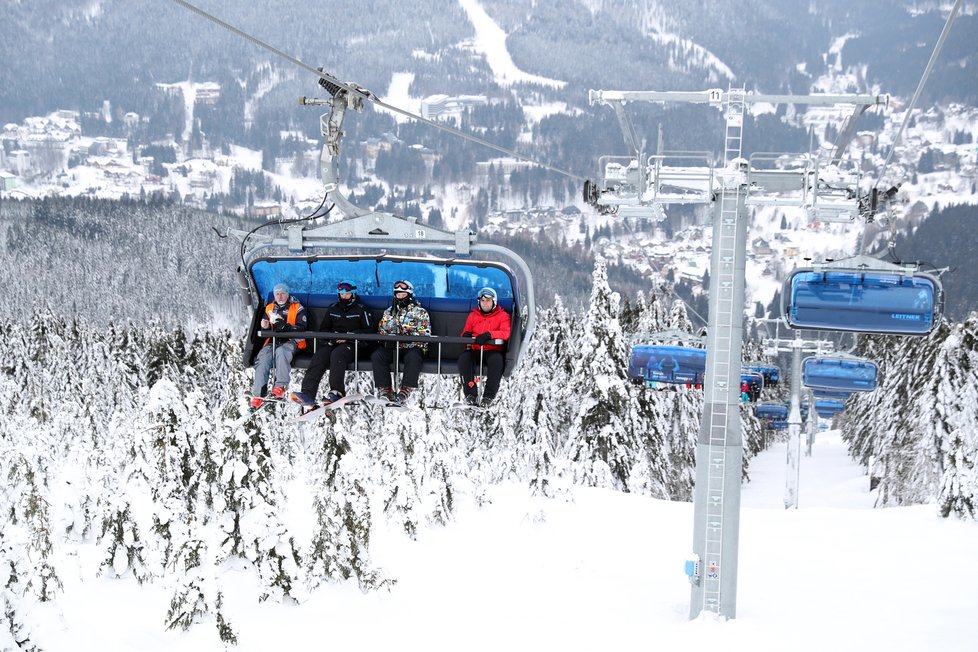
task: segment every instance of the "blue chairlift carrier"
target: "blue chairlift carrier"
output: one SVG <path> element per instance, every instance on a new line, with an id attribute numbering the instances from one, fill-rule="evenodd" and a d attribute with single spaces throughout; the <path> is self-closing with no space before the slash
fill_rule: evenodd
<path id="1" fill-rule="evenodd" d="M 755 405 L 754 410 L 755 417 L 771 420 L 786 420 L 788 417 L 788 407 L 779 403 L 774 404 L 770 403 L 764 403 Z"/>
<path id="2" fill-rule="evenodd" d="M 706 365 L 706 353 L 705 349 L 688 346 L 660 344 L 633 345 L 631 352 L 628 374 L 630 378 L 648 383 L 687 384 L 702 384 L 704 378 Z"/>
<path id="3" fill-rule="evenodd" d="M 292 295 L 306 308 L 309 334 L 314 337 L 326 308 L 337 300 L 336 286 L 341 280 L 356 284 L 358 297 L 371 315 L 373 324 L 377 324 L 384 311 L 393 302 L 393 283 L 404 278 L 414 285 L 414 296 L 430 314 L 433 339 L 453 338 L 457 340 L 471 311 L 477 307 L 477 292 L 485 286 L 496 290 L 499 305 L 511 315 L 512 330 L 505 354 L 504 375 L 511 375 L 526 340 L 527 330 L 521 317 L 526 313 L 516 274 L 507 266 L 497 262 L 456 258 L 426 258 L 380 255 L 318 256 L 296 257 L 286 255 L 257 258 L 248 264 L 248 276 L 255 298 L 250 332 L 255 334 L 245 342 L 245 364 L 252 364 L 264 341 L 258 330 L 264 306 L 272 300 L 271 291 L 276 283 L 286 282 Z M 431 342 L 423 367 L 425 373 L 457 374 L 455 361 L 466 346 L 464 341 Z M 366 339 L 359 342 L 361 353 L 356 369 L 369 370 L 369 352 L 379 342 Z M 311 347 L 297 354 L 292 366 L 302 368 L 308 366 L 313 351 Z"/>
<path id="4" fill-rule="evenodd" d="M 746 384 L 752 390 L 761 391 L 765 386 L 765 381 L 762 373 L 755 371 L 750 371 L 745 368 L 741 372 L 740 380 L 741 384 Z"/>
<path id="5" fill-rule="evenodd" d="M 814 389 L 843 392 L 862 392 L 873 391 L 877 385 L 878 367 L 874 361 L 845 354 L 809 356 L 802 362 L 802 381 L 805 386 Z"/>
<path id="6" fill-rule="evenodd" d="M 760 363 L 753 363 L 743 366 L 743 370 L 747 372 L 755 372 L 760 373 L 763 377 L 765 387 L 774 386 L 779 383 L 780 375 L 780 370 L 779 366 Z"/>
<path id="7" fill-rule="evenodd" d="M 782 313 L 790 327 L 798 329 L 827 330 L 902 335 L 925 335 L 931 332 L 940 321 L 944 301 L 942 285 L 937 277 L 917 270 L 916 266 L 897 265 L 866 256 L 825 263 L 816 268 L 797 269 L 787 278 L 782 295 Z"/>
<path id="8" fill-rule="evenodd" d="M 815 399 L 815 406 L 816 414 L 821 418 L 830 418 L 843 411 L 845 408 L 844 401 L 837 399 Z"/>

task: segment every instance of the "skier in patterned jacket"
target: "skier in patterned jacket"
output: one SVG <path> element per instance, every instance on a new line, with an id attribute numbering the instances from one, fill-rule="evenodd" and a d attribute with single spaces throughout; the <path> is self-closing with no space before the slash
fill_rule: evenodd
<path id="1" fill-rule="evenodd" d="M 377 347 L 371 355 L 374 380 L 379 396 L 396 405 L 403 405 L 418 384 L 423 360 L 428 345 L 421 342 L 385 342 L 383 346 Z M 391 306 L 386 309 L 378 325 L 378 334 L 431 336 L 431 328 L 430 317 L 426 309 L 414 298 L 414 286 L 407 280 L 398 280 L 393 285 L 394 300 Z M 396 349 L 399 367 L 404 371 L 399 390 L 395 395 L 393 388 L 391 367 Z"/>
<path id="2" fill-rule="evenodd" d="M 498 305 L 497 293 L 492 288 L 486 287 L 478 291 L 478 305 L 469 315 L 463 328 L 462 337 L 474 337 L 474 343 L 458 357 L 458 368 L 461 376 L 465 401 L 468 405 L 486 407 L 490 406 L 498 391 L 504 367 L 503 345 L 495 344 L 497 340 L 509 341 L 511 331 L 511 316 Z M 486 382 L 481 402 L 478 401 L 478 390 L 476 386 L 474 368 L 480 361 L 480 356 L 486 376 Z"/>

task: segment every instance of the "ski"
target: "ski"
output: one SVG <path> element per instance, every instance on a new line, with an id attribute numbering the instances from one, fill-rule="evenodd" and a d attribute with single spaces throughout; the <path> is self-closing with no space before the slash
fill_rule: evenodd
<path id="1" fill-rule="evenodd" d="M 328 404 L 321 404 L 317 407 L 294 418 L 295 421 L 304 422 L 313 421 L 323 416 L 329 416 L 334 412 L 347 406 L 364 400 L 364 396 L 360 395 L 348 395 Z"/>
<path id="2" fill-rule="evenodd" d="M 249 405 L 246 409 L 245 413 L 239 418 L 231 423 L 232 429 L 236 429 L 241 427 L 249 421 L 259 412 L 263 410 L 275 401 L 270 400 L 262 403 L 262 405 L 256 408 L 253 408 Z"/>
<path id="3" fill-rule="evenodd" d="M 264 397 L 259 397 L 262 401 L 262 405 L 257 408 L 250 408 L 256 410 L 261 408 L 270 403 L 288 403 L 290 402 L 287 396 L 284 396 L 280 398 L 276 398 L 269 395 Z M 255 398 L 253 394 L 247 393 L 245 395 L 246 400 L 248 401 L 250 407 L 250 401 Z"/>
<path id="4" fill-rule="evenodd" d="M 470 410 L 481 411 L 486 409 L 479 405 L 473 405 L 462 401 L 458 401 L 453 403 L 449 406 L 451 409 L 458 410 Z"/>
<path id="5" fill-rule="evenodd" d="M 366 395 L 363 400 L 366 404 L 374 406 L 385 406 L 390 405 L 390 402 L 383 398 L 372 395 Z"/>
<path id="6" fill-rule="evenodd" d="M 385 408 L 402 411 L 418 411 L 419 408 L 414 407 L 407 405 L 390 402 L 384 405 Z"/>
<path id="7" fill-rule="evenodd" d="M 410 406 L 399 404 L 388 400 L 384 398 L 369 395 L 364 398 L 364 402 L 372 406 L 379 406 L 384 408 L 388 408 L 400 410 L 408 410 L 417 409 Z"/>

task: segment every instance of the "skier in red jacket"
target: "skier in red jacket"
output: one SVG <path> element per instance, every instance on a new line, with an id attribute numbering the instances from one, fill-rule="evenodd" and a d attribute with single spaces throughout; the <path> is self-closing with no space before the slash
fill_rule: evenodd
<path id="1" fill-rule="evenodd" d="M 473 406 L 488 407 L 495 397 L 499 387 L 504 367 L 504 357 L 503 353 L 505 342 L 509 340 L 511 329 L 511 316 L 498 305 L 497 293 L 492 288 L 484 287 L 478 293 L 478 306 L 468 315 L 461 337 L 474 337 L 474 342 L 458 358 L 458 368 L 461 376 L 466 403 Z M 477 387 L 475 383 L 475 367 L 479 365 L 480 351 L 484 372 L 487 378 L 481 402 L 479 403 Z M 494 340 L 503 340 L 503 345 L 495 344 Z"/>

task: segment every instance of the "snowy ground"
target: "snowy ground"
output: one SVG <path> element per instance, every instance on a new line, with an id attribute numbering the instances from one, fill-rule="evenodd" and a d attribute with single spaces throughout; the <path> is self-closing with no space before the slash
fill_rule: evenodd
<path id="1" fill-rule="evenodd" d="M 514 650 L 807 650 L 974 651 L 973 613 L 978 609 L 978 566 L 962 562 L 963 552 L 978 550 L 978 524 L 939 519 L 932 505 L 874 510 L 866 476 L 850 461 L 836 432 L 821 432 L 809 457 L 803 457 L 799 510 L 784 510 L 785 444 L 778 443 L 751 463 L 751 482 L 744 486 L 736 619 L 724 622 L 708 615 L 689 622 L 689 586 L 682 569 L 692 541 L 692 506 L 600 490 L 576 489 L 574 502 L 532 502 L 523 486 L 498 487 L 489 506 L 460 505 L 455 523 L 420 533 L 412 542 L 393 529 L 378 530 L 372 543 L 374 560 L 399 581 L 389 592 L 363 594 L 352 584 L 322 588 L 302 605 L 256 604 L 249 571 L 230 571 L 222 579 L 229 612 L 243 651 L 335 649 Z M 170 595 L 163 588 L 62 572 L 65 591 L 55 604 L 36 605 L 30 614 L 43 649 L 101 652 L 112 650 L 181 651 L 222 649 L 210 621 L 185 632 L 166 632 L 161 621 Z M 289 519 L 300 518 L 305 508 L 297 494 L 289 506 Z M 544 514 L 544 523 L 530 516 Z"/>

